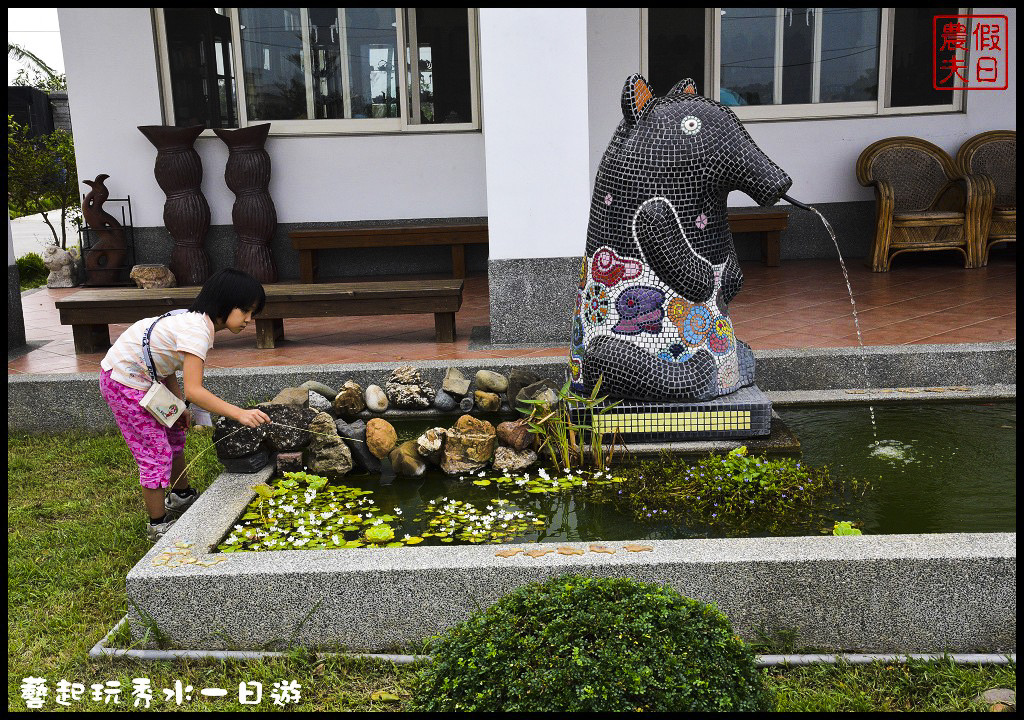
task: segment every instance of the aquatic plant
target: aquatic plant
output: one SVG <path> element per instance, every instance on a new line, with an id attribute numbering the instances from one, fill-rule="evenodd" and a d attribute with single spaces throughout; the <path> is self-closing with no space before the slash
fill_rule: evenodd
<path id="1" fill-rule="evenodd" d="M 438 501 L 429 501 L 423 511 L 423 515 L 413 520 L 418 521 L 426 520 L 428 529 L 420 534 L 423 538 L 436 537 L 442 542 L 449 543 L 456 539 L 471 543 L 497 543 L 510 541 L 523 536 L 545 524 L 544 516 L 519 507 L 504 499 L 495 499 L 482 506 L 468 502 L 444 498 Z"/>
<path id="2" fill-rule="evenodd" d="M 600 471 L 607 470 L 615 455 L 617 433 L 613 433 L 609 446 L 605 447 L 605 432 L 594 427 L 593 416 L 605 414 L 622 401 L 606 404 L 607 396 L 599 396 L 603 377 L 599 378 L 589 396 L 582 396 L 570 389 L 570 383 L 566 382 L 558 393 L 558 401 L 553 407 L 542 399 L 517 401 L 533 406 L 527 419 L 529 430 L 540 439 L 539 454 L 546 450 L 557 472 L 567 472 L 574 468 L 583 468 L 588 459 L 593 468 Z"/>
<path id="3" fill-rule="evenodd" d="M 832 532 L 833 536 L 855 536 L 862 535 L 862 531 L 853 526 L 853 523 L 846 521 L 837 521 L 834 526 Z"/>
<path id="4" fill-rule="evenodd" d="M 834 514 L 847 509 L 853 500 L 871 490 L 871 483 L 854 478 L 843 480 L 832 477 L 827 467 L 812 468 L 793 458 L 769 458 L 749 455 L 746 447 L 739 447 L 724 457 L 712 454 L 695 462 L 665 454 L 658 460 L 645 462 L 621 472 L 627 479 L 615 497 L 616 505 L 642 522 L 684 524 L 694 529 L 703 528 L 700 534 L 739 536 L 762 534 L 783 535 L 831 532 Z"/>
<path id="5" fill-rule="evenodd" d="M 732 631 L 729 620 L 713 606 L 681 595 L 672 588 L 625 579 L 567 576 L 520 588 L 430 641 L 431 662 L 419 673 L 413 692 L 414 709 L 427 712 L 474 711 L 519 712 L 542 711 L 574 712 L 661 711 L 753 711 L 769 709 L 770 700 L 750 650 Z"/>
<path id="6" fill-rule="evenodd" d="M 398 547 L 422 542 L 422 537 L 408 535 L 396 539 L 394 529 L 388 524 L 399 519 L 402 512 L 399 508 L 387 513 L 379 508 L 371 497 L 372 491 L 341 485 L 331 485 L 326 478 L 302 472 L 286 474 L 273 485 L 261 484 L 253 487 L 257 494 L 230 533 L 217 549 L 224 552 L 275 550 L 355 548 L 366 546 Z"/>

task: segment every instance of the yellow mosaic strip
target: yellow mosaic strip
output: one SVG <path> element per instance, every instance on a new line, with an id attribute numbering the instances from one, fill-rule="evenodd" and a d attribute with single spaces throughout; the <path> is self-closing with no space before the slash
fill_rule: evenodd
<path id="1" fill-rule="evenodd" d="M 675 413 L 650 413 L 595 415 L 593 419 L 593 427 L 596 432 L 609 433 L 616 431 L 620 433 L 659 432 L 669 431 L 682 432 L 706 431 L 747 430 L 751 428 L 750 411 L 723 411 L 701 412 L 692 411 Z"/>

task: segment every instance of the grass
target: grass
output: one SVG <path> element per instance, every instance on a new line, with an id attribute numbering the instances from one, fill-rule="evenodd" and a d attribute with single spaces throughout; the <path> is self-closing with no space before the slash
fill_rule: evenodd
<path id="1" fill-rule="evenodd" d="M 296 681 L 302 686 L 300 703 L 288 708 L 302 710 L 408 710 L 415 670 L 409 667 L 337 657 L 321 659 L 300 647 L 283 658 L 240 662 L 186 660 L 151 662 L 117 659 L 88 659 L 87 652 L 128 611 L 124 576 L 150 547 L 145 537 L 145 519 L 134 461 L 119 435 L 68 434 L 40 436 L 8 435 L 8 710 L 25 710 L 20 688 L 24 677 L 44 677 L 49 691 L 43 709 L 59 709 L 53 698 L 59 680 L 85 684 L 86 695 L 67 710 L 132 710 L 132 679 L 149 678 L 153 691 L 152 709 L 174 709 L 174 701 L 165 702 L 163 688 L 174 689 L 176 680 L 193 687 L 192 699 L 181 707 L 190 710 L 246 710 L 238 700 L 239 682 L 263 682 L 263 700 L 258 709 L 274 709 L 271 694 L 275 681 Z M 779 710 L 916 711 L 987 710 L 973 698 L 994 686 L 1015 689 L 1015 666 L 957 666 L 947 661 L 865 666 L 819 666 L 765 669 L 766 677 L 776 696 Z M 221 471 L 207 437 L 191 434 L 185 451 L 189 460 L 201 455 L 190 471 L 194 485 L 203 491 Z M 121 705 L 107 705 L 92 700 L 89 685 L 115 680 L 122 684 Z M 201 688 L 226 688 L 228 696 L 214 699 L 199 694 Z M 398 700 L 374 701 L 374 694 L 383 691 Z"/>

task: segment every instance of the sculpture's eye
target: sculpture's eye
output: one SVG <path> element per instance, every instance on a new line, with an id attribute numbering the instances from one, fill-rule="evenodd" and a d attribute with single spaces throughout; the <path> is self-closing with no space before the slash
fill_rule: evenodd
<path id="1" fill-rule="evenodd" d="M 681 123 L 681 128 L 684 134 L 689 135 L 695 135 L 701 130 L 701 120 L 694 116 L 686 116 Z"/>

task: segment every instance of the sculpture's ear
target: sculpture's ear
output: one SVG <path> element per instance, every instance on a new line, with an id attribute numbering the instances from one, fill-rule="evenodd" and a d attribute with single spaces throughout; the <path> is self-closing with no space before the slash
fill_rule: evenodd
<path id="1" fill-rule="evenodd" d="M 691 95 L 699 95 L 695 82 L 692 78 L 685 78 L 674 85 L 668 94 L 669 95 L 676 95 L 680 94 Z"/>
<path id="2" fill-rule="evenodd" d="M 641 74 L 632 74 L 626 81 L 623 88 L 621 99 L 621 104 L 624 120 L 629 124 L 635 124 L 654 104 L 654 94 Z"/>

